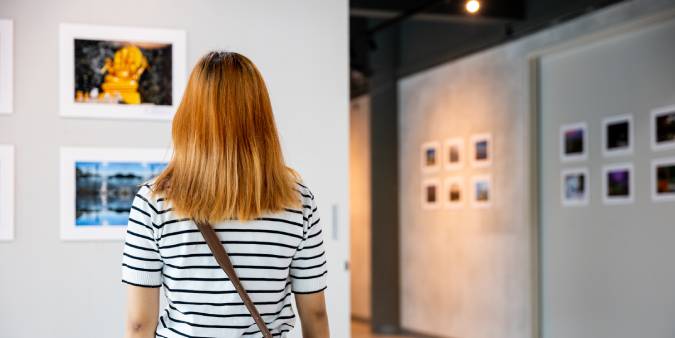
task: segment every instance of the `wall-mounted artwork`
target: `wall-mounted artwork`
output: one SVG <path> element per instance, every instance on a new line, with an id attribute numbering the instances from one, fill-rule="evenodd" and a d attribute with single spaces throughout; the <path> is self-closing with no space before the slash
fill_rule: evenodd
<path id="1" fill-rule="evenodd" d="M 443 191 L 444 196 L 443 198 L 444 202 L 443 204 L 445 208 L 450 209 L 462 208 L 465 198 L 464 179 L 460 176 L 455 176 L 453 177 L 449 177 L 444 180 Z"/>
<path id="2" fill-rule="evenodd" d="M 441 205 L 440 198 L 441 200 L 440 191 L 441 188 L 439 179 L 427 179 L 422 182 L 422 192 L 421 190 L 422 198 L 422 209 L 436 209 Z"/>
<path id="3" fill-rule="evenodd" d="M 604 166 L 602 171 L 603 175 L 603 202 L 608 205 L 623 204 L 628 204 L 633 202 L 634 196 L 634 188 L 633 165 L 627 163 L 625 164 L 616 164 Z"/>
<path id="4" fill-rule="evenodd" d="M 567 207 L 574 206 L 585 206 L 589 204 L 590 189 L 589 172 L 587 168 L 574 168 L 561 171 L 561 197 L 562 205 Z"/>
<path id="5" fill-rule="evenodd" d="M 492 151 L 492 138 L 490 134 L 476 134 L 471 137 L 471 162 L 473 167 L 478 168 L 489 167 L 492 163 L 493 152 Z"/>
<path id="6" fill-rule="evenodd" d="M 655 201 L 668 201 L 670 202 L 675 201 L 675 158 L 666 158 L 652 161 L 651 172 L 652 170 L 652 199 Z"/>
<path id="7" fill-rule="evenodd" d="M 423 173 L 428 173 L 437 172 L 440 168 L 441 163 L 440 144 L 439 142 L 426 142 L 421 147 L 421 158 L 420 156 L 421 164 L 421 169 Z"/>
<path id="8" fill-rule="evenodd" d="M 0 145 L 0 240 L 10 240 L 14 239 L 14 155 L 14 147 L 10 145 Z"/>
<path id="9" fill-rule="evenodd" d="M 165 167 L 169 160 L 170 152 L 166 149 L 72 148 L 61 148 L 61 238 L 65 240 L 117 240 L 123 238 L 127 223 L 130 208 L 137 191 L 141 185 L 159 174 Z"/>
<path id="10" fill-rule="evenodd" d="M 461 169 L 464 165 L 464 148 L 465 150 L 464 140 L 460 138 L 453 138 L 445 141 L 444 146 L 444 166 L 446 170 L 456 170 Z"/>
<path id="11" fill-rule="evenodd" d="M 0 114 L 8 114 L 12 112 L 13 108 L 13 24 L 12 20 L 0 19 Z"/>
<path id="12" fill-rule="evenodd" d="M 186 65 L 185 32 L 177 30 L 62 24 L 60 28 L 60 115 L 68 117 L 170 120 L 179 104 L 186 79 Z"/>
<path id="13" fill-rule="evenodd" d="M 472 178 L 471 185 L 472 194 L 471 203 L 473 207 L 478 208 L 486 208 L 491 207 L 493 198 L 492 183 L 491 176 L 487 175 L 482 175 L 478 176 L 475 176 Z"/>
<path id="14" fill-rule="evenodd" d="M 565 162 L 586 160 L 588 156 L 588 134 L 587 123 L 577 123 L 560 126 L 560 153 L 561 161 Z"/>
<path id="15" fill-rule="evenodd" d="M 652 138 L 651 144 L 653 150 L 662 150 L 675 149 L 675 105 L 652 110 L 651 132 Z"/>
<path id="16" fill-rule="evenodd" d="M 632 115 L 623 115 L 619 116 L 609 117 L 603 120 L 603 154 L 606 156 L 615 156 L 628 155 L 633 152 L 633 120 Z"/>

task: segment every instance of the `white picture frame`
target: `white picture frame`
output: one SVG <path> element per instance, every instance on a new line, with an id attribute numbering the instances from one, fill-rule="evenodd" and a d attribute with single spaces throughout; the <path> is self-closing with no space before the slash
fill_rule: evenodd
<path id="1" fill-rule="evenodd" d="M 426 179 L 422 181 L 421 190 L 421 204 L 423 210 L 434 210 L 438 209 L 441 205 L 441 189 L 442 189 L 440 180 L 436 178 L 432 178 L 430 179 Z M 433 194 L 429 190 L 430 188 L 434 189 Z M 433 199 L 430 199 L 431 195 L 433 195 Z"/>
<path id="2" fill-rule="evenodd" d="M 563 207 L 575 207 L 588 206 L 590 202 L 590 196 L 591 192 L 590 185 L 590 178 L 589 169 L 586 167 L 582 167 L 578 168 L 569 168 L 561 171 L 561 179 L 560 192 L 561 203 Z M 580 196 L 573 196 L 575 193 L 569 193 L 570 186 L 568 185 L 574 183 L 574 182 L 567 181 L 570 176 L 583 176 L 584 178 L 581 183 L 583 186 L 583 194 Z"/>
<path id="3" fill-rule="evenodd" d="M 666 106 L 658 108 L 651 111 L 651 119 L 650 123 L 651 135 L 650 134 L 651 142 L 651 147 L 653 151 L 671 150 L 675 149 L 675 137 L 669 140 L 663 141 L 659 141 L 659 134 L 661 131 L 657 123 L 657 119 L 665 115 L 673 116 L 669 118 L 675 119 L 675 105 Z M 672 123 L 675 125 L 675 122 Z"/>
<path id="4" fill-rule="evenodd" d="M 15 173 L 14 150 L 14 145 L 4 145 L 0 145 L 0 241 L 10 241 L 14 239 L 14 210 L 15 204 L 14 200 L 15 186 Z"/>
<path id="5" fill-rule="evenodd" d="M 129 27 L 123 26 L 108 26 L 73 24 L 60 24 L 60 55 L 59 59 L 60 81 L 59 110 L 61 116 L 72 118 L 127 119 L 150 120 L 171 120 L 180 102 L 186 82 L 186 35 L 184 30 L 177 30 Z M 75 39 L 82 40 L 97 40 L 121 42 L 164 43 L 171 44 L 172 62 L 171 66 L 172 72 L 171 105 L 134 104 L 98 103 L 87 103 L 75 102 Z"/>
<path id="6" fill-rule="evenodd" d="M 444 166 L 445 170 L 450 171 L 460 170 L 464 167 L 465 159 L 465 144 L 463 138 L 452 138 L 445 140 L 444 144 L 443 153 L 443 158 Z M 455 162 L 452 155 L 451 149 L 456 149 L 457 153 L 456 152 L 457 159 Z"/>
<path id="7" fill-rule="evenodd" d="M 619 163 L 615 164 L 606 165 L 602 167 L 602 181 L 603 203 L 606 205 L 624 205 L 633 203 L 635 194 L 635 177 L 633 163 Z M 627 195 L 623 196 L 610 196 L 610 185 L 617 183 L 615 182 L 610 182 L 614 179 L 609 178 L 610 173 L 617 173 L 619 172 L 623 172 L 627 173 L 627 184 L 625 184 L 627 191 Z"/>
<path id="8" fill-rule="evenodd" d="M 147 164 L 168 163 L 171 157 L 171 151 L 166 148 L 89 148 L 61 147 L 60 152 L 60 236 L 62 240 L 122 240 L 125 234 L 127 222 L 121 214 L 115 216 L 120 222 L 114 225 L 109 225 L 105 221 L 96 223 L 88 221 L 84 224 L 78 224 L 78 217 L 76 213 L 76 168 L 82 168 L 82 165 L 99 164 L 107 167 L 111 163 L 133 164 L 140 163 Z M 102 214 L 107 211 L 93 211 L 93 214 Z M 84 214 L 82 217 L 92 218 Z"/>
<path id="9" fill-rule="evenodd" d="M 13 110 L 13 53 L 13 21 L 9 19 L 0 19 L 0 114 L 11 114 Z"/>
<path id="10" fill-rule="evenodd" d="M 655 202 L 675 202 L 675 189 L 671 192 L 664 193 L 660 193 L 658 188 L 659 180 L 658 173 L 657 171 L 659 167 L 666 166 L 675 168 L 675 157 L 668 158 L 664 158 L 656 159 L 651 162 L 651 188 L 652 200 Z"/>
<path id="11" fill-rule="evenodd" d="M 444 159 L 441 155 L 441 149 L 440 142 L 434 141 L 422 143 L 420 150 L 420 164 L 422 173 L 435 173 L 439 171 L 441 167 L 441 161 Z M 433 156 L 433 164 L 430 158 Z M 430 152 L 434 152 L 432 156 Z"/>
<path id="12" fill-rule="evenodd" d="M 475 134 L 470 137 L 470 157 L 471 164 L 473 168 L 484 168 L 492 166 L 493 156 L 494 158 L 492 135 L 488 133 L 481 133 L 479 134 Z M 485 143 L 485 147 L 483 149 L 479 149 L 481 143 Z"/>
<path id="13" fill-rule="evenodd" d="M 471 178 L 471 206 L 474 208 L 490 208 L 492 205 L 494 197 L 494 193 L 491 175 L 476 175 Z M 487 193 L 484 198 L 481 193 L 485 190 Z"/>
<path id="14" fill-rule="evenodd" d="M 625 114 L 622 115 L 607 117 L 602 120 L 602 149 L 604 157 L 613 157 L 631 155 L 633 152 L 635 140 L 634 137 L 634 131 L 633 114 Z M 611 148 L 609 140 L 611 134 L 609 130 L 610 126 L 615 125 L 620 123 L 627 123 L 627 132 L 626 136 L 628 139 L 628 146 Z"/>
<path id="15" fill-rule="evenodd" d="M 446 209 L 459 209 L 463 207 L 465 203 L 466 197 L 466 191 L 464 179 L 462 176 L 452 176 L 444 179 L 443 186 L 443 207 Z M 459 187 L 459 198 L 453 201 L 451 197 L 451 191 L 455 187 Z"/>
<path id="16" fill-rule="evenodd" d="M 588 124 L 585 122 L 576 123 L 561 125 L 560 127 L 559 144 L 560 158 L 562 162 L 569 162 L 582 161 L 587 160 L 588 156 L 588 151 L 589 146 L 588 139 Z M 572 131 L 582 131 L 581 143 L 582 141 L 582 152 L 574 152 L 568 153 L 566 148 L 568 133 Z M 570 135 L 571 138 L 574 135 Z"/>

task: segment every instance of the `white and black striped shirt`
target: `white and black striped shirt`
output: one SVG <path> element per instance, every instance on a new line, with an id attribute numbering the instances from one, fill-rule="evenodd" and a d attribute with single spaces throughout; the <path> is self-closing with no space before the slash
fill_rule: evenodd
<path id="1" fill-rule="evenodd" d="M 168 304 L 161 314 L 155 337 L 260 337 L 260 332 L 233 286 L 214 258 L 194 222 L 186 218 L 178 218 L 172 211 L 170 204 L 162 198 L 153 198 L 150 184 L 141 187 L 135 198 L 130 214 L 123 255 L 122 282 L 143 287 L 164 287 Z M 299 197 L 302 201 L 302 209 L 287 209 L 283 212 L 268 215 L 249 222 L 227 221 L 213 225 L 230 258 L 240 279 L 274 336 L 283 337 L 294 327 L 295 317 L 291 302 L 291 293 L 315 293 L 326 289 L 326 262 L 321 225 L 313 195 L 307 187 L 298 185 Z"/>

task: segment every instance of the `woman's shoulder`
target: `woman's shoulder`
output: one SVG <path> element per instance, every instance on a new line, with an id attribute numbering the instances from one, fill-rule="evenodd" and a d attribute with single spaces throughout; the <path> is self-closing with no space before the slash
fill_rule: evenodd
<path id="1" fill-rule="evenodd" d="M 153 209 L 157 211 L 161 208 L 164 201 L 164 197 L 157 193 L 155 189 L 155 184 L 154 180 L 150 180 L 145 182 L 139 186 L 139 188 L 136 193 L 136 198 L 141 200 L 149 205 Z"/>

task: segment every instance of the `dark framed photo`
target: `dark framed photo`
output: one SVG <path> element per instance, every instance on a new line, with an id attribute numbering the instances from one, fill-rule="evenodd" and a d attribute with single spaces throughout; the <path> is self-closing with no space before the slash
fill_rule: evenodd
<path id="1" fill-rule="evenodd" d="M 465 198 L 464 179 L 460 176 L 452 176 L 454 177 L 449 177 L 444 180 L 444 207 L 447 209 L 455 209 L 460 208 L 463 206 Z"/>
<path id="2" fill-rule="evenodd" d="M 651 172 L 652 170 L 652 200 L 659 202 L 671 202 L 675 201 L 675 157 L 673 158 L 665 158 L 652 161 Z"/>
<path id="3" fill-rule="evenodd" d="M 566 162 L 587 160 L 588 154 L 588 128 L 585 122 L 569 124 L 560 127 L 560 153 L 561 161 Z"/>
<path id="4" fill-rule="evenodd" d="M 424 173 L 431 173 L 439 171 L 441 164 L 440 142 L 427 142 L 421 145 L 421 155 L 420 159 L 421 163 L 421 171 Z"/>
<path id="5" fill-rule="evenodd" d="M 589 204 L 590 196 L 590 191 L 589 172 L 587 168 L 572 168 L 570 169 L 566 169 L 561 172 L 561 197 L 562 205 L 566 207 L 579 206 L 585 206 Z"/>
<path id="6" fill-rule="evenodd" d="M 441 187 L 440 180 L 436 179 L 427 179 L 422 182 L 422 192 L 421 190 L 422 198 L 422 208 L 427 210 L 432 209 L 438 209 L 441 204 Z"/>
<path id="7" fill-rule="evenodd" d="M 633 165 L 629 163 L 617 164 L 604 166 L 602 171 L 603 175 L 603 201 L 606 205 L 627 204 L 633 203 L 634 199 L 634 188 Z"/>
<path id="8" fill-rule="evenodd" d="M 651 144 L 653 150 L 664 150 L 675 149 L 675 105 L 671 106 L 663 107 L 652 111 L 651 132 L 652 136 Z"/>
<path id="9" fill-rule="evenodd" d="M 482 168 L 491 166 L 492 162 L 493 154 L 492 135 L 487 133 L 483 133 L 481 134 L 476 134 L 471 137 L 471 163 L 474 168 Z"/>
<path id="10" fill-rule="evenodd" d="M 603 153 L 605 157 L 628 155 L 632 154 L 633 150 L 633 134 L 633 119 L 632 115 L 622 115 L 605 118 L 603 121 Z"/>

